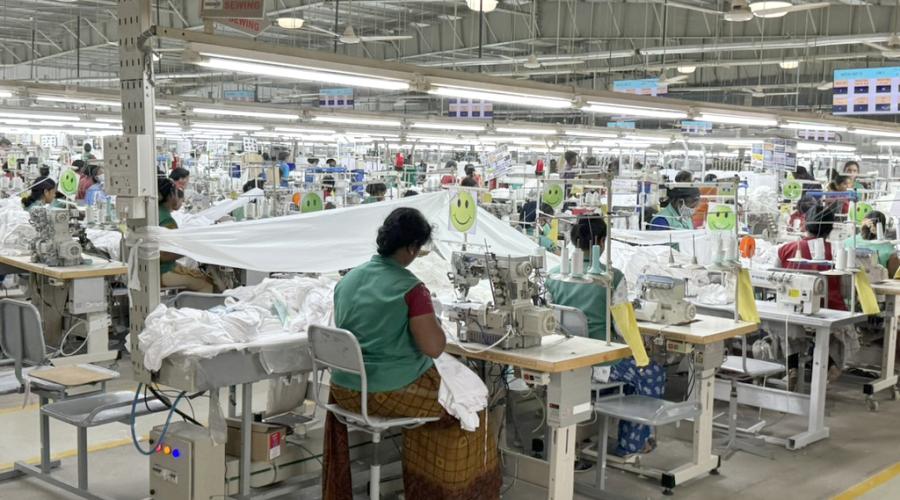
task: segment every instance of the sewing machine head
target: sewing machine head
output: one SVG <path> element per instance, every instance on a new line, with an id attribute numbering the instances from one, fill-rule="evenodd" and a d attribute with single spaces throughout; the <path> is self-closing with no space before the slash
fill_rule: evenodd
<path id="1" fill-rule="evenodd" d="M 543 257 L 498 257 L 491 253 L 453 252 L 451 259 L 452 272 L 448 276 L 457 290 L 457 302 L 446 307 L 449 318 L 464 326 L 459 335 L 461 341 L 492 345 L 500 341 L 499 347 L 506 349 L 530 347 L 540 345 L 542 337 L 556 332 L 557 324 L 552 309 L 534 304 L 539 290 L 536 280 L 535 269 L 541 267 Z M 489 279 L 494 302 L 486 304 L 475 303 L 466 301 L 470 288 L 478 284 L 483 279 Z"/>
<path id="2" fill-rule="evenodd" d="M 654 323 L 672 325 L 687 323 L 693 320 L 696 315 L 695 306 L 685 300 L 685 280 L 668 276 L 652 275 L 640 275 L 638 282 L 639 297 L 635 301 L 635 312 L 637 319 Z"/>
<path id="3" fill-rule="evenodd" d="M 30 221 L 37 233 L 36 237 L 31 243 L 32 261 L 46 264 L 50 266 L 73 266 L 80 265 L 84 262 L 82 256 L 82 247 L 73 237 L 70 222 L 74 215 L 77 227 L 78 210 L 42 207 L 35 207 L 30 210 Z"/>
<path id="4" fill-rule="evenodd" d="M 797 313 L 808 314 L 814 314 L 818 312 L 825 297 L 825 280 L 821 275 L 782 271 L 769 271 L 751 270 L 750 274 L 753 287 L 774 290 L 776 294 L 776 303 L 779 308 L 790 310 Z"/>

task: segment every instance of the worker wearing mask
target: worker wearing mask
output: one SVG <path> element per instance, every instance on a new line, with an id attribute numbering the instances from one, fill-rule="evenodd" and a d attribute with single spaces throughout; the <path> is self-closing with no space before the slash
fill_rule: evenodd
<path id="1" fill-rule="evenodd" d="M 76 194 L 76 201 L 84 201 L 87 191 L 94 183 L 94 178 L 93 174 L 95 166 L 82 161 L 82 167 L 79 172 L 80 177 Z"/>
<path id="2" fill-rule="evenodd" d="M 658 214 L 650 220 L 650 230 L 686 230 L 693 229 L 693 217 L 694 211 L 699 204 L 700 198 L 700 194 L 699 189 L 691 187 L 680 187 L 668 189 L 668 203 Z"/>
<path id="3" fill-rule="evenodd" d="M 445 412 L 438 401 L 441 378 L 432 361 L 444 351 L 446 338 L 435 313 L 429 290 L 408 268 L 432 238 L 432 226 L 418 210 L 402 207 L 391 212 L 378 230 L 376 255 L 369 261 L 350 271 L 337 285 L 334 292 L 334 318 L 336 327 L 350 331 L 359 341 L 366 373 L 368 394 L 361 394 L 360 376 L 335 371 L 331 378 L 331 401 L 349 411 L 361 412 L 361 397 L 367 397 L 369 415 L 381 417 L 440 417 L 438 421 L 403 431 L 403 480 L 405 497 L 411 499 L 442 498 L 499 500 L 502 480 L 497 447 L 493 433 L 488 433 L 483 414 L 476 432 L 464 431 L 457 420 Z M 326 415 L 322 488 L 324 500 L 347 499 L 352 497 L 351 466 L 347 428 L 330 412 Z"/>
<path id="4" fill-rule="evenodd" d="M 29 195 L 25 196 L 22 200 L 23 207 L 27 210 L 37 207 L 52 206 L 59 206 L 56 200 L 57 188 L 56 183 L 51 179 L 45 178 L 33 185 L 30 191 Z"/>
<path id="5" fill-rule="evenodd" d="M 886 226 L 886 217 L 881 211 L 873 211 L 868 213 L 861 223 L 859 235 L 855 235 L 852 239 L 848 239 L 845 243 L 845 248 L 865 248 L 877 251 L 879 264 L 887 270 L 890 277 L 894 277 L 900 264 L 894 245 L 889 241 L 877 241 L 877 225 L 881 225 L 882 231 Z"/>
<path id="6" fill-rule="evenodd" d="M 160 251 L 160 284 L 164 287 L 181 287 L 193 292 L 214 293 L 214 287 L 212 283 L 203 273 L 185 268 L 176 262 L 183 256 L 170 252 Z M 171 214 L 180 209 L 184 193 L 180 191 L 172 180 L 166 177 L 160 177 L 158 181 L 158 196 L 159 226 L 169 229 L 178 229 L 177 223 Z"/>
<path id="7" fill-rule="evenodd" d="M 179 167 L 174 169 L 170 172 L 169 177 L 175 184 L 177 188 L 183 191 L 186 190 L 188 184 L 190 180 L 190 171 L 184 168 Z"/>
<path id="8" fill-rule="evenodd" d="M 546 279 L 546 287 L 552 303 L 579 309 L 585 314 L 588 324 L 588 337 L 599 340 L 606 340 L 607 291 L 605 287 L 592 283 L 576 283 L 552 278 Z M 630 358 L 612 365 L 608 377 L 608 382 L 624 382 L 626 394 L 637 394 L 657 398 L 663 397 L 666 383 L 666 372 L 660 365 L 652 361 L 646 367 L 638 367 L 634 359 Z M 571 229 L 571 242 L 584 252 L 584 269 L 589 269 L 592 245 L 598 245 L 604 250 L 607 226 L 600 216 L 581 216 Z M 651 427 L 621 420 L 615 454 L 620 456 L 651 452 L 655 446 Z M 628 302 L 626 279 L 618 269 L 613 269 L 612 304 Z M 560 272 L 558 266 L 550 271 L 551 276 Z M 601 263 L 604 273 L 606 268 Z"/>
<path id="9" fill-rule="evenodd" d="M 376 203 L 374 202 L 384 201 L 387 191 L 387 186 L 383 183 L 378 182 L 367 185 L 365 189 L 368 196 L 367 196 L 363 202 L 363 204 Z"/>
<path id="10" fill-rule="evenodd" d="M 86 191 L 84 200 L 86 205 L 93 205 L 98 202 L 105 202 L 108 198 L 108 197 L 104 190 L 105 186 L 105 174 L 101 166 L 88 166 L 92 182 L 91 186 Z"/>

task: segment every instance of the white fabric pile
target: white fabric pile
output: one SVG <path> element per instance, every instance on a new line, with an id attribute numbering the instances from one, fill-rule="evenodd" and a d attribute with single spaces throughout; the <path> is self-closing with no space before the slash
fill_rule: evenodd
<path id="1" fill-rule="evenodd" d="M 122 234 L 118 231 L 91 228 L 87 228 L 86 233 L 87 237 L 96 248 L 104 251 L 109 255 L 112 260 L 121 261 L 121 246 Z"/>
<path id="2" fill-rule="evenodd" d="M 459 419 L 461 428 L 470 432 L 475 432 L 480 422 L 478 412 L 487 408 L 488 390 L 483 381 L 471 370 L 451 355 L 445 353 L 434 360 L 434 364 L 441 377 L 441 384 L 439 390 L 439 402 L 449 414 Z"/>
<path id="3" fill-rule="evenodd" d="M 268 278 L 258 285 L 233 289 L 224 293 L 232 297 L 225 302 L 230 307 L 242 304 L 268 309 L 274 309 L 275 315 L 270 320 L 277 322 L 277 327 L 293 333 L 304 333 L 311 324 L 333 325 L 333 294 L 336 281 L 329 278 L 294 277 L 290 279 L 274 279 Z"/>
<path id="4" fill-rule="evenodd" d="M 22 205 L 21 199 L 14 197 L 0 200 L 0 249 L 6 255 L 25 255 L 30 253 L 29 243 L 35 238 L 36 232 L 29 222 L 29 214 Z"/>

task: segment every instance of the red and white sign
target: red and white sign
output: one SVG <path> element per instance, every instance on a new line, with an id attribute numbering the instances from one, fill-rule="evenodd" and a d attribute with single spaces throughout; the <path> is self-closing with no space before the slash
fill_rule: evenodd
<path id="1" fill-rule="evenodd" d="M 264 0 L 202 0 L 201 7 L 201 16 L 205 19 L 230 19 L 234 18 L 243 19 L 263 19 L 265 12 L 265 4 Z"/>
<path id="2" fill-rule="evenodd" d="M 259 34 L 264 28 L 263 20 L 253 19 L 233 18 L 231 19 L 224 19 L 216 20 L 215 22 L 225 25 L 247 34 L 255 36 Z"/>

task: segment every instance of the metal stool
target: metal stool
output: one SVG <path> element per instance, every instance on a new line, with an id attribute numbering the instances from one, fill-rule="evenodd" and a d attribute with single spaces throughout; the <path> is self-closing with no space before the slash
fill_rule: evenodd
<path id="1" fill-rule="evenodd" d="M 339 421 L 347 425 L 348 429 L 362 431 L 372 436 L 373 450 L 373 461 L 370 466 L 369 497 L 374 500 L 380 498 L 380 487 L 381 465 L 378 458 L 378 449 L 382 434 L 392 428 L 414 428 L 430 422 L 438 421 L 439 417 L 417 418 L 387 418 L 368 415 L 367 397 L 361 397 L 361 413 L 351 412 L 337 405 L 321 401 L 320 396 L 320 372 L 327 370 L 335 370 L 360 376 L 361 394 L 367 395 L 368 384 L 361 349 L 355 336 L 347 330 L 311 324 L 308 331 L 309 347 L 313 368 L 314 394 L 317 405 L 332 413 Z"/>
<path id="2" fill-rule="evenodd" d="M 738 382 L 749 380 L 764 379 L 785 372 L 785 366 L 777 363 L 741 356 L 728 355 L 719 369 L 719 377 L 730 382 L 728 431 L 724 442 L 717 447 L 717 453 L 726 460 L 736 451 L 742 451 L 766 458 L 774 459 L 774 455 L 763 447 L 764 443 L 757 444 L 737 436 L 737 411 L 739 402 L 738 395 Z"/>

